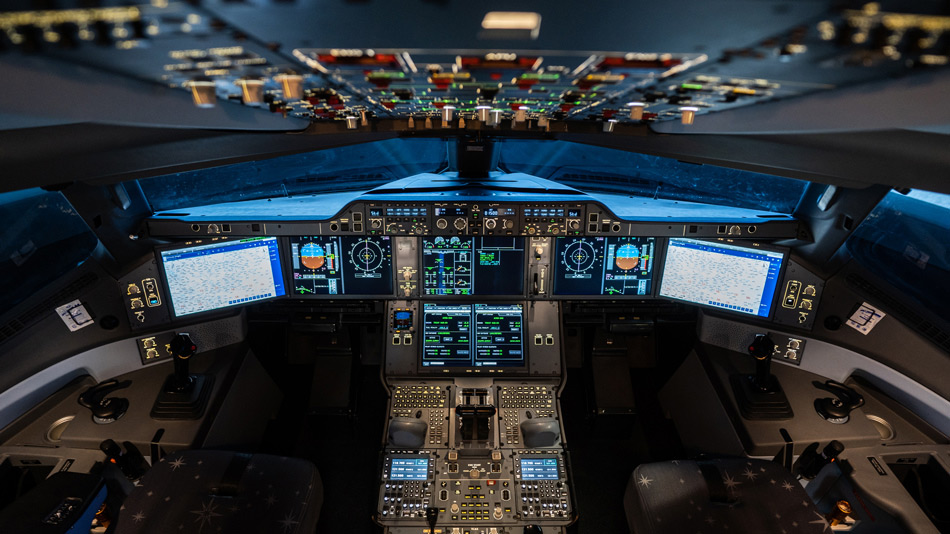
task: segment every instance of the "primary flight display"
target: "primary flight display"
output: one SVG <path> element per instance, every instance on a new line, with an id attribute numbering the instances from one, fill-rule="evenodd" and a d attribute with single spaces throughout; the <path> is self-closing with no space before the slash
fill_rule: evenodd
<path id="1" fill-rule="evenodd" d="M 387 236 L 360 237 L 356 236 L 301 236 L 290 238 L 293 293 L 298 296 L 321 295 L 391 295 L 393 290 L 391 239 Z"/>
<path id="2" fill-rule="evenodd" d="M 581 238 L 557 238 L 555 251 L 557 264 L 553 293 L 560 295 L 642 296 L 652 294 L 652 284 L 654 272 L 656 239 L 652 237 L 585 237 Z"/>

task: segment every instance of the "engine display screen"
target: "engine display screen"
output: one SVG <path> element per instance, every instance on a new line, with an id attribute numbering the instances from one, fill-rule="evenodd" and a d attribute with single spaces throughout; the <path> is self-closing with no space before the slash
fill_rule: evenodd
<path id="1" fill-rule="evenodd" d="M 581 237 L 577 238 L 556 238 L 556 258 L 557 262 L 554 285 L 554 294 L 563 295 L 641 296 L 651 295 L 654 272 L 656 238 L 651 237 Z"/>
<path id="2" fill-rule="evenodd" d="M 427 480 L 428 476 L 429 458 L 392 458 L 390 466 L 390 472 L 389 476 L 390 480 Z"/>
<path id="3" fill-rule="evenodd" d="M 521 476 L 522 480 L 559 480 L 558 463 L 557 458 L 520 458 L 520 464 Z"/>
<path id="4" fill-rule="evenodd" d="M 763 317 L 769 316 L 785 253 L 752 247 L 682 238 L 671 238 L 668 246 L 660 292 L 661 296 L 730 311 Z"/>
<path id="5" fill-rule="evenodd" d="M 482 367 L 523 366 L 525 361 L 524 354 L 523 308 L 521 304 L 457 304 L 449 305 L 425 303 L 423 309 L 423 334 L 422 367 Z"/>
<path id="6" fill-rule="evenodd" d="M 447 295 L 522 295 L 524 285 L 524 239 L 515 237 L 478 237 L 437 236 L 423 238 L 422 261 L 423 294 L 432 296 Z"/>
<path id="7" fill-rule="evenodd" d="M 302 236 L 290 238 L 292 270 L 293 294 L 300 296 L 323 295 L 391 295 L 393 290 L 391 239 L 387 236 L 358 237 L 354 236 Z"/>
<path id="8" fill-rule="evenodd" d="M 173 312 L 177 317 L 235 306 L 284 295 L 285 291 L 277 237 L 259 237 L 166 250 L 162 250 L 159 254 L 167 283 Z"/>

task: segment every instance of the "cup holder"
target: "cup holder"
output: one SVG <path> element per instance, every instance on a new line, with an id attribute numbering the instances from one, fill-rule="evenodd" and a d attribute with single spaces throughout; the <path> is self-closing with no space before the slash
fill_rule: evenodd
<path id="1" fill-rule="evenodd" d="M 876 415 L 866 414 L 867 418 L 878 432 L 882 441 L 886 441 L 894 439 L 896 433 L 892 425 L 886 420 Z"/>
<path id="2" fill-rule="evenodd" d="M 60 442 L 63 433 L 70 422 L 74 419 L 75 415 L 68 415 L 60 418 L 53 422 L 47 429 L 45 437 L 48 442 L 55 443 Z"/>

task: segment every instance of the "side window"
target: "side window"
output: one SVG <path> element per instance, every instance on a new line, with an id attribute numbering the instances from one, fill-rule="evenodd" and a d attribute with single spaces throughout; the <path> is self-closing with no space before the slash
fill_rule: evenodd
<path id="1" fill-rule="evenodd" d="M 97 238 L 61 193 L 44 191 L 39 188 L 0 194 L 0 301 L 3 305 L 2 312 L 19 303 L 48 284 L 85 261 L 98 243 Z"/>
<path id="2" fill-rule="evenodd" d="M 938 317 L 946 317 L 946 303 L 950 301 L 950 205 L 950 195 L 914 190 L 906 195 L 891 191 L 852 234 L 847 243 L 848 250 L 857 261 Z"/>

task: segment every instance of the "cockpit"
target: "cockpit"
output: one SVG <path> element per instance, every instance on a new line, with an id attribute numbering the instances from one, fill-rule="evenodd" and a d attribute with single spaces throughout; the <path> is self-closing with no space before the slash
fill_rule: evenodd
<path id="1" fill-rule="evenodd" d="M 0 191 L 0 529 L 1 533 L 227 533 L 540 534 L 734 532 L 950 533 L 950 326 L 944 306 L 950 295 L 950 197 L 946 93 L 950 15 L 945 6 L 876 3 L 688 2 L 679 7 L 613 5 L 466 5 L 423 1 L 397 8 L 377 2 L 249 1 L 185 2 L 26 2 L 0 14 L 0 92 L 0 155 L 6 177 Z"/>

